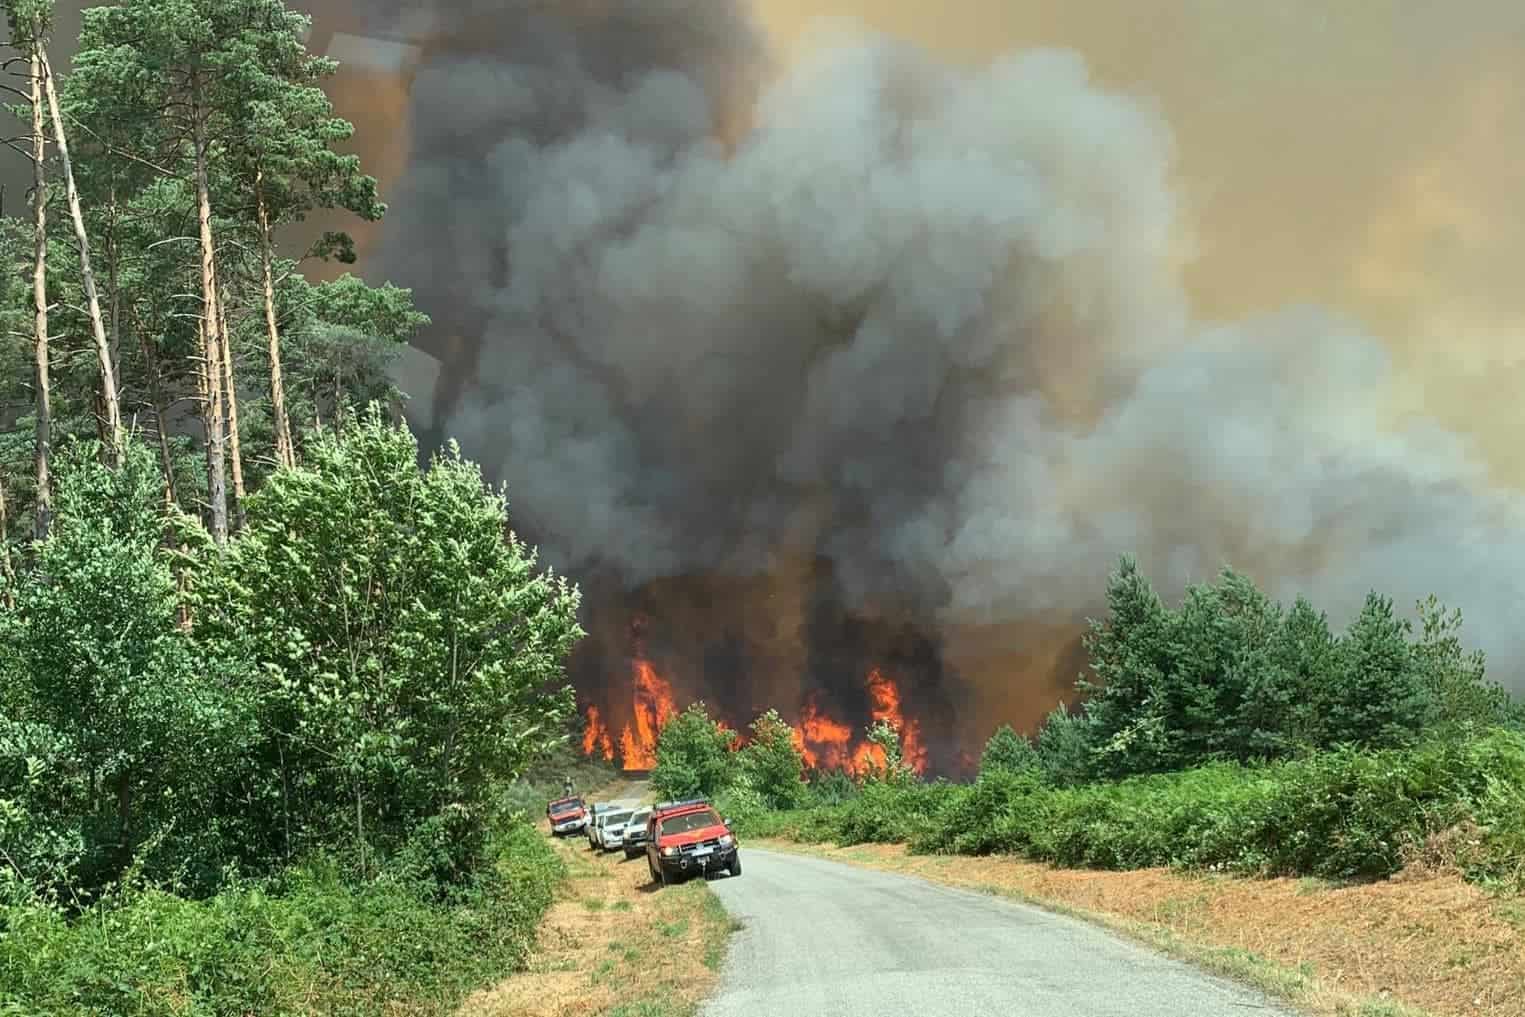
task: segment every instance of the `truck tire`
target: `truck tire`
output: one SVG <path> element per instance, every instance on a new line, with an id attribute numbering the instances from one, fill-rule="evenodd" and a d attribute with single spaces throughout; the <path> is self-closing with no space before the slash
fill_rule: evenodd
<path id="1" fill-rule="evenodd" d="M 740 877 L 742 870 L 739 855 L 739 850 L 733 856 L 728 867 L 728 872 L 730 877 Z"/>

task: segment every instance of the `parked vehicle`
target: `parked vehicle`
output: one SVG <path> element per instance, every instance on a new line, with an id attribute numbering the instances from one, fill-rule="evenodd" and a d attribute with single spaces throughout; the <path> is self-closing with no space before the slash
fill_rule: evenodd
<path id="1" fill-rule="evenodd" d="M 728 821 L 722 819 L 705 798 L 663 803 L 654 807 L 648 821 L 648 840 L 645 848 L 652 880 L 666 886 L 696 873 L 707 875 L 712 871 L 726 869 L 732 877 L 741 875 L 738 843 Z"/>
<path id="2" fill-rule="evenodd" d="M 614 807 L 612 802 L 594 802 L 588 811 L 586 824 L 584 829 L 590 848 L 598 848 L 595 837 L 598 819 L 600 815 L 610 810 Z"/>
<path id="3" fill-rule="evenodd" d="M 632 814 L 625 827 L 623 835 L 623 848 L 627 860 L 643 854 L 648 838 L 648 824 L 652 810 L 650 807 L 645 807 Z"/>
<path id="4" fill-rule="evenodd" d="M 547 806 L 547 816 L 553 836 L 560 836 L 582 830 L 587 824 L 587 811 L 583 798 L 572 796 L 551 801 Z"/>
<path id="5" fill-rule="evenodd" d="M 606 852 L 623 847 L 623 838 L 626 826 L 634 813 L 625 809 L 611 811 L 600 816 L 600 825 L 596 836 L 599 847 Z"/>

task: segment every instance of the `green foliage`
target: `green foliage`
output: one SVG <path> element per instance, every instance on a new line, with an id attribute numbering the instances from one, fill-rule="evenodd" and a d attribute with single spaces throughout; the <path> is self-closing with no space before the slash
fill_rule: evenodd
<path id="1" fill-rule="evenodd" d="M 1167 866 L 1234 871 L 1252 875 L 1303 875 L 1334 879 L 1375 879 L 1393 874 L 1433 836 L 1470 825 L 1477 830 L 1457 859 L 1471 877 L 1519 888 L 1525 875 L 1525 828 L 1520 807 L 1525 798 L 1525 736 L 1500 730 L 1470 741 L 1438 740 L 1410 749 L 1368 752 L 1347 748 L 1260 767 L 1220 762 L 1182 772 L 1067 788 L 1052 787 L 1035 771 L 996 770 L 971 784 L 872 785 L 851 802 L 754 817 L 745 832 L 840 844 L 907 840 L 914 850 L 964 854 L 1011 853 L 1064 866 L 1115 869 Z"/>
<path id="2" fill-rule="evenodd" d="M 236 779 L 253 736 L 251 711 L 237 691 L 242 668 L 225 655 L 199 650 L 177 623 L 175 580 L 160 543 L 163 530 L 156 466 L 145 449 L 134 445 L 120 471 L 102 466 L 98 445 L 83 443 L 61 450 L 56 462 L 55 519 L 47 540 L 37 545 L 30 565 L 18 577 L 13 607 L 0 613 L 21 723 L 10 727 L 12 751 L 0 798 L 28 801 L 33 820 L 54 830 L 45 839 L 80 837 L 78 864 L 61 885 L 56 863 L 35 874 L 18 865 L 21 875 L 41 888 L 89 893 L 115 878 L 143 850 L 148 871 L 166 879 L 177 874 L 203 887 L 215 881 L 243 834 L 241 818 L 219 819 L 217 774 Z M 30 798 L 41 770 L 51 785 L 46 803 Z"/>
<path id="3" fill-rule="evenodd" d="M 485 848 L 492 864 L 476 867 L 473 881 L 449 901 L 438 900 L 433 886 L 415 881 L 413 872 L 391 872 L 360 886 L 343 880 L 338 866 L 316 862 L 289 871 L 277 883 L 235 885 L 206 901 L 192 901 L 158 890 L 132 890 L 94 907 L 77 922 L 36 904 L 0 907 L 0 1012 L 84 1017 L 106 1013 L 128 1017 L 217 1017 L 249 1013 L 281 1017 L 316 1014 L 363 1015 L 451 1011 L 470 990 L 523 966 L 539 922 L 563 873 L 559 859 L 537 831 L 519 823 Z"/>
<path id="4" fill-rule="evenodd" d="M 1285 612 L 1243 576 L 1225 569 L 1216 586 L 1190 587 L 1178 609 L 1170 610 L 1157 597 L 1129 558 L 1108 581 L 1108 619 L 1092 623 L 1086 642 L 1094 677 L 1080 683 L 1088 697 L 1085 714 L 1093 742 L 1085 775 L 1114 777 L 1177 770 L 1209 761 L 1277 759 L 1344 745 L 1374 748 L 1406 746 L 1438 726 L 1475 728 L 1502 723 L 1509 711 L 1508 697 L 1484 678 L 1482 655 L 1465 653 L 1458 637 L 1460 613 L 1447 613 L 1433 598 L 1419 605 L 1422 633 L 1412 642 L 1412 624 L 1396 615 L 1391 600 L 1373 593 L 1345 633 L 1332 635 L 1326 618 L 1301 598 Z"/>
<path id="5" fill-rule="evenodd" d="M 751 725 L 751 738 L 737 755 L 740 775 L 769 808 L 790 808 L 800 803 L 803 793 L 802 775 L 804 767 L 803 756 L 795 743 L 793 731 L 775 710 L 770 710 L 755 719 Z"/>
<path id="6" fill-rule="evenodd" d="M 902 786 L 914 783 L 919 779 L 916 772 L 904 759 L 899 733 L 895 726 L 884 720 L 875 722 L 866 733 L 866 741 L 877 750 L 864 763 L 861 769 L 860 778 L 865 785 L 880 784 Z"/>
<path id="7" fill-rule="evenodd" d="M 1458 636 L 1463 618 L 1459 609 L 1448 612 L 1432 595 L 1418 605 L 1420 636 L 1412 649 L 1430 706 L 1430 723 L 1442 730 L 1471 729 L 1509 722 L 1514 709 L 1507 691 L 1486 677 L 1485 658 L 1481 651 L 1467 652 Z"/>
<path id="8" fill-rule="evenodd" d="M 282 791 L 270 827 L 295 841 L 282 847 L 288 856 L 309 841 L 332 842 L 338 822 L 346 822 L 362 855 L 370 839 L 395 840 L 424 819 L 461 804 L 479 815 L 496 778 L 510 777 L 562 738 L 572 706 L 571 690 L 561 685 L 565 658 L 582 632 L 576 621 L 579 593 L 561 578 L 537 569 L 534 553 L 509 532 L 504 498 L 484 488 L 478 470 L 453 448 L 420 471 L 416 442 L 405 427 L 392 427 L 374 410 L 356 426 L 312 443 L 303 467 L 277 472 L 249 502 L 247 527 L 224 554 L 208 562 L 197 592 L 197 629 L 209 645 L 225 647 L 256 667 L 266 766 L 280 775 Z"/>
<path id="9" fill-rule="evenodd" d="M 1047 716 L 1037 735 L 1035 746 L 1040 768 L 1050 782 L 1058 786 L 1072 786 L 1086 781 L 1094 769 L 1095 726 L 1085 712 L 1072 712 L 1062 704 Z"/>
<path id="10" fill-rule="evenodd" d="M 711 719 L 703 702 L 696 702 L 668 722 L 660 732 L 657 748 L 657 764 L 651 775 L 652 788 L 663 798 L 678 799 L 700 795 L 714 796 L 728 786 L 735 778 L 735 762 L 732 749 L 736 738 L 735 733 L 722 727 Z"/>
<path id="11" fill-rule="evenodd" d="M 979 773 L 982 779 L 999 771 L 1018 772 L 1039 767 L 1040 763 L 1036 748 L 1025 736 L 1019 735 L 1008 725 L 1002 725 L 987 742 L 980 760 Z"/>

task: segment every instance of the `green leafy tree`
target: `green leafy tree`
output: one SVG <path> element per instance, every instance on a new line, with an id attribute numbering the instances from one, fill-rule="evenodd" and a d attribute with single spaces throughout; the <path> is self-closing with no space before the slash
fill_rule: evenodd
<path id="1" fill-rule="evenodd" d="M 198 598 L 198 629 L 208 640 L 236 647 L 260 672 L 260 703 L 271 769 L 281 774 L 280 816 L 273 826 L 286 839 L 286 851 L 333 836 L 336 817 L 346 816 L 364 868 L 368 844 L 404 835 L 421 820 L 460 805 L 480 815 L 494 781 L 511 776 L 562 737 L 573 694 L 563 683 L 565 658 L 583 633 L 576 620 L 580 594 L 562 578 L 538 568 L 535 554 L 509 531 L 506 499 L 483 485 L 479 470 L 452 447 L 420 471 L 416 441 L 405 426 L 391 427 L 374 405 L 357 427 L 313 441 L 303 466 L 276 472 L 249 501 L 247 528 L 209 568 Z"/>
<path id="2" fill-rule="evenodd" d="M 1114 773 L 1143 772 L 1171 755 L 1174 726 L 1172 712 L 1178 706 L 1164 692 L 1174 670 L 1175 620 L 1130 557 L 1124 557 L 1108 582 L 1106 597 L 1109 615 L 1105 621 L 1092 621 L 1083 642 L 1090 656 L 1091 676 L 1078 683 L 1081 691 L 1089 695 L 1089 714 L 1107 769 Z"/>
<path id="3" fill-rule="evenodd" d="M 775 710 L 770 710 L 755 719 L 750 726 L 751 737 L 738 754 L 738 762 L 742 775 L 770 808 L 792 808 L 800 804 L 804 790 L 802 779 L 804 759 L 794 740 L 794 731 Z"/>
<path id="4" fill-rule="evenodd" d="M 652 787 L 665 799 L 679 799 L 700 795 L 715 796 L 737 777 L 736 755 L 732 750 L 736 735 L 711 718 L 704 703 L 696 702 L 667 722 L 659 734 L 657 748 L 657 764 L 651 774 Z"/>
<path id="5" fill-rule="evenodd" d="M 1341 672 L 1337 640 L 1324 613 L 1317 611 L 1307 599 L 1299 596 L 1285 614 L 1271 650 L 1271 663 L 1280 673 L 1283 681 L 1271 692 L 1278 698 L 1269 708 L 1284 721 L 1282 745 L 1290 753 L 1318 747 L 1321 736 L 1320 704 L 1329 696 L 1329 690 L 1338 684 Z"/>
<path id="6" fill-rule="evenodd" d="M 292 275 L 285 284 L 285 298 L 290 309 L 284 328 L 285 342 L 294 355 L 291 402 L 295 419 L 308 418 L 316 428 L 325 417 L 339 427 L 349 406 L 376 401 L 391 402 L 399 396 L 387 373 L 404 346 L 431 320 L 414 307 L 411 290 L 388 284 L 374 287 L 347 273 L 338 279 L 312 285 L 299 275 Z"/>
<path id="7" fill-rule="evenodd" d="M 1316 700 L 1318 744 L 1325 747 L 1348 744 L 1364 747 L 1398 746 L 1414 740 L 1430 707 L 1413 649 L 1408 641 L 1412 625 L 1395 614 L 1391 598 L 1370 593 L 1360 614 L 1338 642 L 1339 664 L 1338 680 L 1323 688 Z"/>
<path id="8" fill-rule="evenodd" d="M 872 750 L 861 765 L 859 777 L 865 785 L 905 786 L 915 783 L 918 779 L 914 768 L 905 761 L 898 729 L 888 721 L 878 720 L 866 731 L 866 739 Z"/>
<path id="9" fill-rule="evenodd" d="M 1433 595 L 1417 605 L 1421 632 L 1413 647 L 1414 661 L 1430 703 L 1430 722 L 1445 731 L 1505 723 L 1509 716 L 1511 705 L 1507 691 L 1487 678 L 1485 655 L 1480 651 L 1468 652 L 1460 641 L 1462 615 L 1459 609 L 1449 612 Z"/>
<path id="10" fill-rule="evenodd" d="M 320 83 L 338 69 L 335 61 L 308 53 L 304 42 L 311 20 L 276 0 L 264 0 L 269 12 L 262 31 L 242 35 L 231 44 L 243 55 L 236 75 L 224 85 L 237 112 L 234 132 L 225 137 L 244 217 L 255 224 L 262 305 L 269 364 L 270 398 L 278 464 L 295 464 L 295 449 L 286 398 L 281 340 L 276 303 L 275 230 L 280 224 L 303 220 L 314 208 L 345 209 L 370 222 L 381 218 L 386 208 L 378 199 L 375 179 L 361 172 L 358 156 L 336 152 L 335 147 L 351 138 L 354 126 L 336 115 Z M 326 233 L 310 253 L 353 263 L 353 242 L 343 233 Z"/>
<path id="11" fill-rule="evenodd" d="M 1039 767 L 1037 750 L 1029 739 L 1016 733 L 1009 725 L 1002 725 L 987 742 L 979 762 L 979 772 L 982 777 L 995 771 L 1018 772 Z"/>
<path id="12" fill-rule="evenodd" d="M 165 521 L 161 514 L 157 469 L 147 448 L 132 444 L 119 472 L 103 466 L 101 446 L 85 441 L 61 449 L 57 464 L 57 513 L 47 539 L 37 545 L 32 564 L 18 579 L 13 608 L 2 613 L 8 663 L 22 688 L 18 712 L 23 719 L 53 732 L 78 770 L 54 775 L 61 782 L 81 777 L 89 796 L 72 804 L 69 819 L 85 832 L 80 885 L 96 888 L 114 877 L 149 842 L 178 841 L 180 861 L 199 856 L 198 879 L 217 869 L 226 844 L 216 843 L 214 776 L 237 772 L 252 727 L 235 694 L 239 670 L 221 655 L 200 653 L 177 622 L 175 580 L 161 546 Z"/>
<path id="13" fill-rule="evenodd" d="M 1046 717 L 1037 735 L 1034 746 L 1042 772 L 1050 783 L 1063 787 L 1079 785 L 1091 779 L 1097 771 L 1097 739 L 1095 727 L 1088 712 L 1084 710 L 1072 712 L 1063 703 Z"/>

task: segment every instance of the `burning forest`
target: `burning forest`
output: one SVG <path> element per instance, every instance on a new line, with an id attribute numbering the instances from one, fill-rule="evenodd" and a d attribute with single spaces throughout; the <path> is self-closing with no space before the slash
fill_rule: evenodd
<path id="1" fill-rule="evenodd" d="M 656 767 L 656 748 L 661 729 L 679 710 L 671 686 L 647 660 L 635 659 L 632 663 L 631 697 L 628 707 L 631 720 L 623 724 L 616 741 L 601 709 L 592 703 L 585 707 L 582 747 L 585 756 L 618 762 L 626 771 L 646 771 Z M 791 723 L 795 743 L 807 767 L 858 774 L 885 766 L 884 749 L 868 741 L 861 730 L 823 714 L 812 696 L 798 710 L 798 719 Z M 900 736 L 903 761 L 917 773 L 926 773 L 928 756 L 921 737 L 919 721 L 905 715 L 896 683 L 874 668 L 864 678 L 865 703 L 872 722 L 887 722 Z M 721 725 L 734 731 L 743 725 L 722 719 Z M 745 744 L 745 735 L 737 734 L 736 747 Z"/>
<path id="2" fill-rule="evenodd" d="M 1134 553 L 1166 597 L 1232 563 L 1282 601 L 1304 592 L 1336 613 L 1355 611 L 1373 587 L 1410 602 L 1432 591 L 1463 610 L 1495 660 L 1520 657 L 1508 618 L 1525 591 L 1525 502 L 1496 482 L 1464 436 L 1393 409 L 1394 365 L 1383 343 L 1337 315 L 1306 307 L 1234 320 L 1200 320 L 1181 276 L 1193 223 L 1183 214 L 1172 126 L 1156 105 L 1101 85 L 1074 51 L 1018 51 L 979 67 L 953 65 L 912 44 L 844 29 L 782 60 L 737 0 L 594 0 L 578 3 L 433 2 L 346 10 L 336 19 L 353 35 L 412 39 L 407 67 L 367 71 L 405 84 L 350 86 L 352 107 L 384 94 L 399 126 L 370 158 L 395 209 L 363 244 L 365 273 L 410 287 L 436 324 L 418 343 L 440 363 L 437 385 L 413 391 L 408 415 L 427 441 L 452 438 L 509 490 L 516 526 L 583 589 L 588 633 L 571 673 L 588 724 L 584 750 L 638 768 L 650 763 L 662 721 L 696 699 L 737 728 L 761 709 L 779 708 L 816 765 L 858 765 L 865 728 L 880 718 L 899 724 L 908 750 L 928 773 L 960 769 L 1000 722 L 1026 729 L 1069 695 L 1084 664 L 1078 641 L 1119 553 Z"/>

